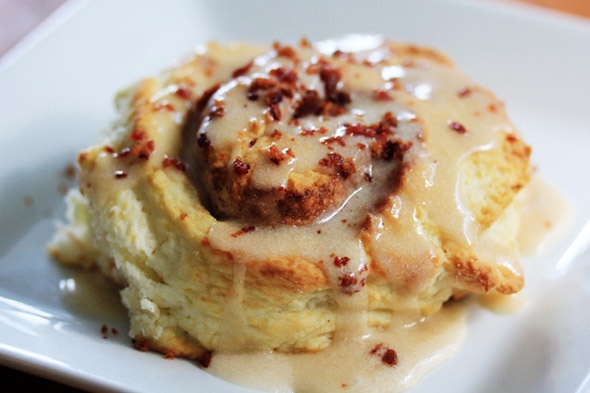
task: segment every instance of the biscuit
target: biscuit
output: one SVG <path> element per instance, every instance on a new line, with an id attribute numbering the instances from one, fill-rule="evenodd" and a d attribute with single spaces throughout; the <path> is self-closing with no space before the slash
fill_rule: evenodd
<path id="1" fill-rule="evenodd" d="M 523 287 L 516 244 L 519 217 L 515 197 L 530 178 L 530 150 L 508 118 L 500 100 L 460 72 L 448 58 L 435 50 L 370 36 L 360 48 L 350 39 L 267 47 L 242 44 L 208 44 L 180 65 L 127 89 L 116 98 L 119 115 L 106 141 L 79 153 L 79 193 L 70 193 L 70 224 L 60 229 L 49 249 L 59 262 L 95 266 L 121 284 L 121 295 L 131 321 L 130 336 L 140 344 L 175 356 L 198 358 L 217 350 L 317 351 L 328 346 L 342 324 L 342 314 L 356 314 L 369 329 L 388 326 L 394 313 L 410 313 L 418 318 L 434 314 L 450 299 L 473 293 L 515 293 Z"/>

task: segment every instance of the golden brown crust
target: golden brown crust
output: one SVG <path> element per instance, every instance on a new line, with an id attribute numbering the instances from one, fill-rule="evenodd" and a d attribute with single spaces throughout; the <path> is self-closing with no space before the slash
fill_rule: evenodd
<path id="1" fill-rule="evenodd" d="M 451 246 L 447 250 L 450 256 L 449 260 L 450 264 L 447 268 L 450 273 L 459 284 L 458 288 L 470 291 L 483 293 L 498 292 L 504 294 L 512 294 L 521 290 L 524 284 L 524 280 L 522 276 L 500 265 L 495 265 L 488 262 L 480 260 L 477 256 L 470 254 Z"/>
<path id="2" fill-rule="evenodd" d="M 511 132 L 503 132 L 498 135 L 500 148 L 493 151 L 477 152 L 473 153 L 462 167 L 463 175 L 462 189 L 465 194 L 469 209 L 474 212 L 476 220 L 482 228 L 487 228 L 496 221 L 509 204 L 513 201 L 514 197 L 530 180 L 531 172 L 529 164 L 529 160 L 531 149 L 519 136 Z M 493 171 L 488 168 L 494 167 Z"/>

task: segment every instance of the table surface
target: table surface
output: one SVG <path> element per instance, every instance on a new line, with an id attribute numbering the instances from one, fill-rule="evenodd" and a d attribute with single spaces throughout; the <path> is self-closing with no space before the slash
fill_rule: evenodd
<path id="1" fill-rule="evenodd" d="M 0 58 L 6 53 L 50 14 L 67 0 L 0 0 Z M 12 386 L 12 391 L 26 391 L 79 392 L 79 390 L 5 367 L 0 367 L 0 379 L 5 386 Z M 541 7 L 582 17 L 590 18 L 590 0 L 513 0 L 511 1 L 526 3 Z"/>

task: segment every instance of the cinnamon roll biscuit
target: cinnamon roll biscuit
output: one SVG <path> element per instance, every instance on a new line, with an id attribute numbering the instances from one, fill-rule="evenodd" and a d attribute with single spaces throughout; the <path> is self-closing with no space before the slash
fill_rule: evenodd
<path id="1" fill-rule="evenodd" d="M 387 326 L 393 313 L 412 313 L 418 318 L 436 313 L 449 299 L 471 293 L 515 293 L 524 286 L 515 244 L 519 218 L 515 196 L 530 178 L 529 149 L 506 115 L 503 105 L 493 94 L 461 73 L 446 56 L 432 49 L 390 41 L 377 36 L 358 36 L 309 44 L 260 46 L 208 44 L 179 66 L 125 90 L 116 99 L 120 115 L 106 141 L 79 153 L 80 195 L 71 195 L 72 223 L 60 231 L 49 249 L 60 262 L 73 263 L 83 255 L 122 285 L 122 299 L 129 312 L 132 338 L 149 348 L 193 359 L 211 351 L 260 349 L 292 352 L 322 350 L 353 319 L 363 330 Z"/>

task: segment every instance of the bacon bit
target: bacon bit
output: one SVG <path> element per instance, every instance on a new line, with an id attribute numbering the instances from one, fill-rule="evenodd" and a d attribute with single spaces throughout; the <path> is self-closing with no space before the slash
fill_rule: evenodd
<path id="1" fill-rule="evenodd" d="M 155 142 L 151 139 L 147 141 L 147 146 L 149 153 L 153 152 L 155 149 Z"/>
<path id="2" fill-rule="evenodd" d="M 132 342 L 133 346 L 133 348 L 137 350 L 142 352 L 146 352 L 149 351 L 150 348 L 148 343 L 147 340 L 142 339 L 140 340 L 135 340 L 135 338 Z"/>
<path id="3" fill-rule="evenodd" d="M 106 339 L 108 338 L 109 330 L 108 326 L 105 324 L 103 324 L 100 329 L 102 336 L 102 338 Z M 115 328 L 111 328 L 110 331 L 113 335 L 118 335 L 119 333 L 119 331 Z"/>
<path id="4" fill-rule="evenodd" d="M 154 152 L 155 148 L 155 142 L 151 139 L 146 142 L 146 143 L 143 150 L 142 148 L 138 154 L 138 158 L 146 160 L 150 158 L 148 157 Z"/>
<path id="5" fill-rule="evenodd" d="M 240 157 L 236 157 L 233 162 L 233 166 L 234 172 L 236 175 L 241 176 L 247 174 L 250 170 L 250 166 L 249 164 L 242 161 Z"/>
<path id="6" fill-rule="evenodd" d="M 386 112 L 383 116 L 379 125 L 380 128 L 383 129 L 391 127 L 391 128 L 395 128 L 398 126 L 398 122 L 396 117 L 391 113 L 393 112 Z"/>
<path id="7" fill-rule="evenodd" d="M 176 110 L 174 106 L 170 103 L 166 101 L 161 101 L 163 102 L 157 102 L 153 104 L 153 107 L 154 111 L 160 111 L 165 110 L 169 112 L 175 112 Z"/>
<path id="8" fill-rule="evenodd" d="M 184 221 L 188 215 L 187 213 L 183 212 L 182 212 L 179 217 L 181 221 Z"/>
<path id="9" fill-rule="evenodd" d="M 292 84 L 297 82 L 298 78 L 297 74 L 295 70 L 283 67 L 279 67 L 271 70 L 269 73 L 272 76 L 276 78 L 279 82 L 288 84 Z"/>
<path id="10" fill-rule="evenodd" d="M 281 57 L 285 57 L 295 61 L 298 59 L 295 50 L 290 46 L 284 46 L 279 43 L 280 42 L 277 42 L 273 43 L 273 49 L 277 52 L 277 56 Z"/>
<path id="11" fill-rule="evenodd" d="M 389 95 L 388 91 L 385 90 L 381 88 L 382 89 L 377 89 L 373 91 L 373 97 L 375 101 L 381 101 L 386 102 L 391 101 L 394 99 Z"/>
<path id="12" fill-rule="evenodd" d="M 280 90 L 282 94 L 284 97 L 293 98 L 294 94 L 292 89 L 283 87 Z"/>
<path id="13" fill-rule="evenodd" d="M 324 84 L 325 95 L 329 101 L 338 105 L 343 106 L 351 102 L 350 94 L 338 90 L 338 84 L 341 79 L 341 71 L 332 67 L 329 65 L 324 63 L 320 69 L 320 78 Z"/>
<path id="14" fill-rule="evenodd" d="M 397 160 L 402 160 L 405 152 L 412 146 L 412 142 L 404 142 L 397 140 L 379 140 L 371 143 L 370 146 L 371 154 L 373 158 L 378 158 L 382 159 L 386 161 Z"/>
<path id="15" fill-rule="evenodd" d="M 186 164 L 178 159 L 174 157 L 171 157 L 167 155 L 165 155 L 162 161 L 162 165 L 164 168 L 173 167 L 180 171 L 181 172 L 185 172 L 186 170 Z"/>
<path id="16" fill-rule="evenodd" d="M 343 257 L 339 257 L 334 255 L 333 258 L 333 264 L 337 267 L 339 268 L 347 265 L 350 260 L 350 258 L 345 256 Z"/>
<path id="17" fill-rule="evenodd" d="M 214 104 L 211 108 L 211 110 L 209 114 L 210 118 L 223 117 L 225 114 L 225 103 L 224 101 L 219 99 L 214 99 Z"/>
<path id="18" fill-rule="evenodd" d="M 252 80 L 252 81 L 248 89 L 247 94 L 247 99 L 254 101 L 258 99 L 259 97 L 257 93 L 260 90 L 268 90 L 276 87 L 276 82 L 272 80 L 265 78 L 256 78 Z"/>
<path id="19" fill-rule="evenodd" d="M 64 178 L 71 180 L 75 179 L 77 170 L 76 171 L 76 167 L 72 164 L 67 164 L 63 171 Z"/>
<path id="20" fill-rule="evenodd" d="M 127 177 L 128 175 L 127 173 L 121 170 L 118 170 L 114 172 L 114 175 L 116 179 L 123 179 Z"/>
<path id="21" fill-rule="evenodd" d="M 269 151 L 269 157 L 270 161 L 271 161 L 277 165 L 280 165 L 283 161 L 287 159 L 288 156 L 294 158 L 295 156 L 294 152 L 289 148 L 286 149 L 281 152 L 274 144 L 270 146 Z"/>
<path id="22" fill-rule="evenodd" d="M 364 172 L 363 177 L 367 182 L 372 182 L 373 178 L 373 175 L 372 174 L 368 172 Z"/>
<path id="23" fill-rule="evenodd" d="M 253 226 L 244 227 L 239 230 L 235 232 L 230 235 L 231 237 L 236 238 L 242 235 L 255 230 L 256 228 L 256 227 L 252 225 Z"/>
<path id="24" fill-rule="evenodd" d="M 208 368 L 211 362 L 213 356 L 211 352 L 207 351 L 206 350 L 203 354 L 196 359 L 204 368 Z"/>
<path id="25" fill-rule="evenodd" d="M 300 100 L 297 104 L 293 113 L 293 119 L 298 119 L 310 115 L 320 115 L 323 110 L 324 104 L 317 91 L 313 90 L 306 90 L 302 95 Z"/>
<path id="26" fill-rule="evenodd" d="M 454 131 L 460 134 L 465 134 L 467 131 L 465 127 L 461 124 L 457 122 L 453 121 L 449 121 L 448 124 L 449 128 Z"/>
<path id="27" fill-rule="evenodd" d="M 327 116 L 334 117 L 344 114 L 346 111 L 344 107 L 331 102 L 326 102 L 323 107 L 322 114 Z"/>
<path id="28" fill-rule="evenodd" d="M 319 161 L 319 165 L 330 168 L 335 168 L 337 175 L 344 179 L 346 179 L 356 172 L 356 168 L 352 159 L 343 157 L 339 154 L 334 152 L 329 152 L 326 158 L 323 158 Z"/>
<path id="29" fill-rule="evenodd" d="M 386 347 L 380 343 L 375 346 L 370 352 L 371 355 L 375 355 L 381 357 L 381 361 L 385 364 L 390 367 L 395 367 L 398 363 L 398 357 L 396 351 L 392 349 Z"/>
<path id="30" fill-rule="evenodd" d="M 514 143 L 518 141 L 518 139 L 515 135 L 511 134 L 507 134 L 505 139 L 510 143 Z"/>
<path id="31" fill-rule="evenodd" d="M 472 91 L 471 89 L 467 87 L 462 87 L 457 93 L 460 98 L 464 98 L 468 96 L 472 93 Z"/>
<path id="32" fill-rule="evenodd" d="M 357 143 L 357 147 L 359 150 L 363 150 L 367 148 L 367 145 L 363 143 Z"/>
<path id="33" fill-rule="evenodd" d="M 243 66 L 238 68 L 232 73 L 232 77 L 235 78 L 246 74 L 250 70 L 253 65 L 253 60 L 251 60 Z"/>
<path id="34" fill-rule="evenodd" d="M 178 87 L 175 93 L 177 96 L 185 100 L 190 100 L 192 96 L 192 92 L 188 88 L 180 86 L 181 87 Z"/>
<path id="35" fill-rule="evenodd" d="M 274 129 L 270 136 L 272 140 L 276 141 L 277 140 L 281 139 L 283 136 L 283 135 L 279 130 L 275 129 Z"/>
<path id="36" fill-rule="evenodd" d="M 107 146 L 104 147 L 104 151 L 108 153 L 109 154 L 114 154 L 115 152 L 115 151 L 112 147 L 107 145 Z"/>
<path id="37" fill-rule="evenodd" d="M 254 101 L 259 98 L 259 91 L 262 90 L 268 91 L 265 95 L 265 103 L 269 108 L 268 114 L 272 120 L 277 121 L 281 119 L 281 111 L 278 105 L 281 103 L 284 97 L 293 98 L 293 91 L 289 86 L 296 82 L 297 78 L 297 74 L 293 70 L 281 67 L 279 67 L 270 71 L 270 76 L 274 78 L 275 80 L 264 78 L 255 78 L 251 83 L 247 92 L 247 98 Z"/>
<path id="38" fill-rule="evenodd" d="M 274 106 L 272 105 L 277 105 L 282 102 L 283 96 L 283 92 L 280 90 L 270 90 L 265 96 L 265 103 L 270 107 Z"/>
<path id="39" fill-rule="evenodd" d="M 256 143 L 257 142 L 257 138 L 252 139 L 249 143 L 249 147 L 253 147 Z"/>
<path id="40" fill-rule="evenodd" d="M 322 140 L 322 143 L 327 145 L 335 143 L 343 147 L 347 145 L 346 144 L 344 140 L 341 136 L 337 136 L 335 137 L 329 137 Z"/>
<path id="41" fill-rule="evenodd" d="M 327 133 L 328 131 L 328 129 L 324 127 L 319 127 L 321 128 L 306 128 L 302 129 L 300 134 L 303 136 L 313 136 L 317 134 L 323 135 Z"/>
<path id="42" fill-rule="evenodd" d="M 371 138 L 376 137 L 378 129 L 378 125 L 365 125 L 358 123 L 351 124 L 348 123 L 344 124 L 346 134 L 352 136 L 363 136 Z"/>
<path id="43" fill-rule="evenodd" d="M 133 141 L 141 141 L 145 139 L 147 135 L 145 131 L 138 129 L 134 129 L 132 133 L 130 134 L 129 139 L 131 139 Z"/>
<path id="44" fill-rule="evenodd" d="M 398 156 L 394 153 L 401 147 L 400 153 L 406 151 L 411 145 L 411 143 L 407 143 L 402 146 L 399 141 L 392 141 L 387 138 L 395 133 L 394 132 L 393 128 L 396 128 L 398 124 L 397 119 L 391 112 L 386 112 L 379 123 L 369 125 L 365 125 L 357 123 L 353 124 L 344 124 L 346 134 L 354 136 L 363 136 L 376 139 L 376 141 L 372 142 L 370 145 L 373 157 L 379 157 L 388 160 Z"/>
<path id="45" fill-rule="evenodd" d="M 133 155 L 137 156 L 142 159 L 147 160 L 151 154 L 155 149 L 155 142 L 151 139 L 147 139 L 147 134 L 145 131 L 138 129 L 134 129 L 132 133 L 129 135 L 129 139 L 135 142 L 129 153 Z M 121 157 L 121 154 L 118 154 L 118 157 Z"/>
<path id="46" fill-rule="evenodd" d="M 282 90 L 274 89 L 270 91 L 265 95 L 265 103 L 269 108 L 269 112 L 273 120 L 277 121 L 281 119 L 281 111 L 278 105 L 282 102 L 283 94 Z"/>
<path id="47" fill-rule="evenodd" d="M 389 90 L 400 90 L 404 87 L 398 78 L 390 78 L 385 85 Z"/>
<path id="48" fill-rule="evenodd" d="M 348 273 L 338 277 L 338 284 L 341 288 L 342 292 L 351 295 L 357 292 L 359 292 L 364 284 L 363 280 L 360 287 L 357 286 L 358 282 L 358 278 L 352 273 Z"/>
<path id="49" fill-rule="evenodd" d="M 174 354 L 172 352 L 168 351 L 164 356 L 164 358 L 170 360 L 174 360 L 175 358 Z"/>
<path id="50" fill-rule="evenodd" d="M 379 156 L 383 159 L 387 161 L 395 160 L 399 160 L 403 159 L 404 152 L 408 149 L 405 149 L 399 141 L 394 141 L 388 140 L 382 147 Z"/>
<path id="51" fill-rule="evenodd" d="M 268 113 L 270 117 L 271 120 L 278 121 L 280 120 L 282 116 L 281 111 L 278 105 L 271 105 L 269 108 Z"/>
<path id="52" fill-rule="evenodd" d="M 344 274 L 338 278 L 338 284 L 341 288 L 341 291 L 346 294 L 351 295 L 360 291 L 366 284 L 366 274 L 363 274 L 368 271 L 368 267 L 365 263 L 359 267 L 358 272 L 358 276 L 352 272 Z"/>
<path id="53" fill-rule="evenodd" d="M 311 47 L 311 43 L 306 37 L 302 37 L 299 42 L 300 47 L 306 48 L 310 48 Z"/>

